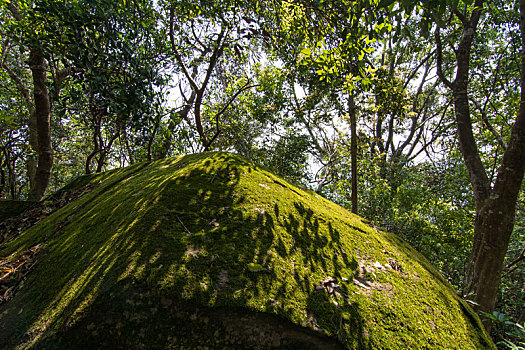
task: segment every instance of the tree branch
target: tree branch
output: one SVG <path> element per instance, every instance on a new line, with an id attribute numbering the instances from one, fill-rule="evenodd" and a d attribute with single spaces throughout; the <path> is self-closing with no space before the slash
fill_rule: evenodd
<path id="1" fill-rule="evenodd" d="M 411 143 L 418 128 L 422 128 L 424 124 L 427 120 L 423 119 L 419 126 L 417 123 L 422 113 L 426 109 L 425 107 L 429 99 L 438 83 L 438 81 L 436 81 L 428 92 L 424 102 L 421 108 L 418 113 L 411 118 L 412 122 L 410 132 L 408 136 L 402 144 L 402 145 L 398 147 L 398 154 L 402 154 L 405 148 Z M 430 68 L 430 64 L 425 67 L 425 71 L 422 78 L 420 85 L 418 87 L 412 108 L 412 112 L 416 112 L 415 102 L 418 96 L 422 93 L 424 82 L 425 84 Z M 410 156 L 411 152 L 406 154 L 406 158 Z M 413 147 L 409 150 L 413 151 Z"/>
<path id="2" fill-rule="evenodd" d="M 216 41 L 216 47 L 215 47 L 209 62 L 205 77 L 201 86 L 197 91 L 195 103 L 194 114 L 195 122 L 197 130 L 202 142 L 204 149 L 207 151 L 213 140 L 210 141 L 206 135 L 203 128 L 200 114 L 200 110 L 205 90 L 209 82 L 209 80 L 219 58 L 222 54 L 226 41 L 223 41 L 227 28 L 226 24 L 223 21 L 221 28 L 221 30 Z M 218 134 L 217 134 L 212 138 L 215 139 Z"/>
<path id="3" fill-rule="evenodd" d="M 13 16 L 17 21 L 22 21 L 22 16 L 20 13 L 18 6 L 13 3 L 12 1 L 8 1 L 7 4 L 8 9 L 9 9 Z"/>
<path id="4" fill-rule="evenodd" d="M 225 33 L 227 26 L 223 23 L 221 30 L 217 39 L 215 48 L 210 59 L 209 65 L 201 88 L 203 93 L 206 88 L 212 73 L 219 58 L 222 54 L 224 48 L 225 40 L 223 43 L 223 38 L 225 37 Z"/>
<path id="5" fill-rule="evenodd" d="M 235 93 L 223 107 L 216 115 L 216 132 L 213 137 L 212 137 L 208 143 L 207 147 L 209 147 L 215 140 L 219 135 L 221 131 L 220 129 L 219 122 L 219 118 L 227 109 L 231 104 L 242 92 L 254 87 L 259 86 L 259 84 L 253 85 L 247 85 L 250 83 L 248 83 L 245 85 Z"/>
<path id="6" fill-rule="evenodd" d="M 217 117 L 221 116 L 235 99 L 243 92 L 251 88 L 259 86 L 259 84 L 252 85 L 248 85 L 248 83 L 247 83 L 233 95 L 222 109 L 217 113 Z"/>
<path id="7" fill-rule="evenodd" d="M 524 247 L 521 252 L 519 256 L 514 260 L 505 266 L 505 268 L 511 270 L 506 271 L 506 274 L 513 272 L 517 267 L 516 265 L 513 269 L 510 269 L 510 268 L 515 265 L 519 263 L 521 261 L 525 260 L 525 247 Z"/>
<path id="8" fill-rule="evenodd" d="M 464 14 L 459 11 L 457 7 L 454 7 L 452 10 L 453 14 L 462 22 L 463 26 L 467 26 L 468 25 L 468 21 Z"/>
<path id="9" fill-rule="evenodd" d="M 201 53 L 202 52 L 203 54 L 207 54 L 205 53 L 209 52 L 209 48 L 201 42 L 201 41 L 195 31 L 194 23 L 192 20 L 191 25 L 191 27 L 192 33 L 196 42 L 202 47 Z"/>
<path id="10" fill-rule="evenodd" d="M 470 101 L 473 103 L 480 113 L 482 117 L 482 119 L 484 123 L 488 129 L 493 135 L 496 139 L 498 143 L 502 148 L 504 151 L 507 147 L 507 146 L 505 142 L 501 136 L 493 127 L 490 122 L 486 113 L 479 104 L 475 100 L 471 98 Z"/>
<path id="11" fill-rule="evenodd" d="M 437 132 L 438 129 L 446 116 L 446 112 L 452 103 L 450 100 L 449 102 L 444 108 L 442 112 L 441 117 L 439 121 L 436 126 L 430 133 L 432 135 L 430 141 L 426 140 L 423 134 L 424 128 L 421 129 L 418 135 L 409 152 L 409 154 L 412 154 L 420 138 L 423 136 L 423 144 L 421 149 L 415 154 L 408 159 L 413 160 L 420 154 L 421 154 L 424 150 L 428 157 L 427 147 L 431 146 L 435 140 L 439 137 L 440 133 Z"/>
<path id="12" fill-rule="evenodd" d="M 174 35 L 174 20 L 175 14 L 173 5 L 170 9 L 170 15 L 169 32 L 170 42 L 176 59 L 193 89 L 199 90 L 198 85 L 192 77 L 179 52 L 176 45 Z"/>
<path id="13" fill-rule="evenodd" d="M 414 69 L 406 80 L 403 86 L 403 89 L 406 89 L 411 81 L 417 73 L 420 68 L 433 56 L 436 51 L 437 50 L 434 50 L 431 52 L 426 56 L 421 61 L 418 66 Z"/>
<path id="14" fill-rule="evenodd" d="M 435 33 L 436 46 L 437 59 L 436 57 L 437 63 L 437 74 L 440 79 L 448 88 L 452 89 L 453 85 L 445 76 L 442 69 L 442 62 L 443 56 L 442 49 L 442 45 L 439 26 L 438 28 L 437 26 Z"/>

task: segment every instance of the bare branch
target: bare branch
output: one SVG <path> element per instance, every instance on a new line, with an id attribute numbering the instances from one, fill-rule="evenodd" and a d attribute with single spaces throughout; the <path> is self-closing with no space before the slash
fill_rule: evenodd
<path id="1" fill-rule="evenodd" d="M 423 144 L 421 149 L 415 154 L 408 159 L 413 160 L 420 154 L 424 151 L 430 159 L 430 157 L 427 152 L 427 147 L 432 147 L 432 145 L 435 141 L 440 135 L 437 131 L 446 116 L 446 112 L 452 103 L 450 100 L 446 107 L 442 111 L 441 117 L 436 126 L 430 133 L 432 135 L 429 141 L 426 140 L 423 134 L 424 128 L 422 128 L 419 134 L 416 139 L 417 142 L 420 138 L 423 138 Z M 410 151 L 409 150 L 409 154 L 412 154 L 414 150 L 417 143 L 415 141 Z"/>
<path id="2" fill-rule="evenodd" d="M 201 88 L 203 93 L 206 88 L 212 73 L 219 58 L 221 56 L 225 46 L 226 41 L 222 41 L 225 37 L 227 29 L 227 24 L 223 23 L 221 30 L 216 41 L 216 46 L 214 50 L 210 59 L 209 65 Z"/>
<path id="3" fill-rule="evenodd" d="M 217 117 L 221 116 L 236 98 L 243 92 L 251 88 L 259 86 L 259 84 L 252 85 L 248 85 L 248 83 L 247 83 L 232 96 L 229 100 L 217 114 Z"/>
<path id="4" fill-rule="evenodd" d="M 432 94 L 439 82 L 437 80 L 428 92 L 424 102 L 421 108 L 418 113 L 411 118 L 412 122 L 410 132 L 408 136 L 402 144 L 398 148 L 398 154 L 401 155 L 405 148 L 411 143 L 418 128 L 422 128 L 427 120 L 422 120 L 418 127 L 418 122 L 422 114 L 423 110 L 426 110 L 425 106 L 428 102 Z M 415 102 L 417 98 L 421 93 L 430 69 L 430 64 L 426 65 L 424 74 L 416 93 L 416 98 L 412 107 L 412 111 L 416 112 Z M 406 155 L 408 158 L 413 150 L 413 147 L 411 147 L 410 152 Z M 419 136 L 416 140 L 416 143 L 419 138 Z"/>
<path id="5" fill-rule="evenodd" d="M 418 66 L 414 69 L 406 80 L 404 84 L 403 89 L 406 89 L 410 82 L 415 76 L 420 68 L 435 54 L 436 50 L 433 50 L 426 56 L 421 61 Z"/>
<path id="6" fill-rule="evenodd" d="M 211 50 L 208 47 L 202 43 L 195 31 L 195 28 L 193 20 L 191 23 L 191 29 L 195 40 L 202 48 L 201 52 L 204 54 L 205 54 Z"/>

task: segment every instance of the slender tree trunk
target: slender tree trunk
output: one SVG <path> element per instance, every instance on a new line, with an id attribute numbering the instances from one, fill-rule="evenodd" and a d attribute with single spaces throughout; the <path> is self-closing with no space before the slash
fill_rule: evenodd
<path id="1" fill-rule="evenodd" d="M 50 104 L 47 84 L 46 83 L 46 73 L 45 60 L 41 49 L 36 46 L 32 46 L 30 54 L 29 65 L 32 73 L 34 88 L 34 100 L 36 123 L 38 146 L 38 158 L 37 167 L 34 180 L 34 186 L 30 188 L 29 200 L 40 201 L 43 197 L 50 180 L 53 161 L 53 155 L 50 130 Z"/>
<path id="2" fill-rule="evenodd" d="M 154 128 L 148 141 L 147 152 L 147 160 L 150 161 L 151 161 L 153 156 L 152 154 L 152 150 L 153 142 L 154 142 L 157 130 L 159 128 L 160 122 L 160 116 L 157 116 L 157 119 L 155 123 Z"/>
<path id="3" fill-rule="evenodd" d="M 4 169 L 1 163 L 2 163 L 0 160 L 0 198 L 3 198 L 6 186 L 6 178 Z"/>
<path id="4" fill-rule="evenodd" d="M 168 126 L 168 134 L 164 140 L 160 149 L 158 153 L 155 158 L 158 159 L 162 159 L 166 158 L 169 153 L 170 149 L 172 145 L 173 133 L 182 120 L 188 121 L 188 115 L 191 109 L 194 105 L 195 100 L 196 96 L 196 92 L 193 90 L 188 100 L 185 101 L 185 104 L 182 109 L 178 113 L 176 117 L 180 119 L 176 121 L 171 117 Z"/>
<path id="5" fill-rule="evenodd" d="M 29 133 L 29 145 L 30 147 L 29 156 L 27 157 L 26 166 L 27 175 L 29 180 L 30 188 L 31 189 L 35 188 L 36 184 L 36 176 L 38 161 L 37 162 L 39 152 L 38 143 L 38 138 L 37 121 L 36 114 L 34 108 L 30 108 Z"/>
<path id="6" fill-rule="evenodd" d="M 93 118 L 93 146 L 94 148 L 92 152 L 87 156 L 85 166 L 85 174 L 91 174 L 91 163 L 93 159 L 98 153 L 102 151 L 102 145 L 99 144 L 100 128 L 100 126 L 98 118 L 95 114 L 97 112 L 92 112 Z"/>
<path id="7" fill-rule="evenodd" d="M 117 131 L 111 138 L 107 143 L 105 147 L 102 142 L 101 145 L 101 150 L 99 156 L 100 157 L 96 160 L 97 162 L 97 168 L 96 172 L 98 173 L 102 172 L 106 163 L 106 160 L 111 151 L 112 145 L 116 139 L 117 139 L 121 132 Z M 101 138 L 101 142 L 103 141 Z M 131 155 L 130 158 L 131 160 Z"/>
<path id="8" fill-rule="evenodd" d="M 129 139 L 126 126 L 121 126 L 121 132 L 120 132 L 116 134 L 119 138 L 123 138 L 127 153 L 128 153 L 128 157 L 129 165 L 131 165 L 135 163 L 135 158 L 134 160 L 133 152 L 130 146 Z M 148 144 L 148 156 L 150 156 L 150 144 Z"/>
<path id="9" fill-rule="evenodd" d="M 9 148 L 5 149 L 4 148 L 5 160 L 5 164 L 7 168 L 8 187 L 9 189 L 10 195 L 10 199 L 15 200 L 16 198 L 16 178 L 14 174 L 13 163 L 9 150 Z"/>
<path id="10" fill-rule="evenodd" d="M 352 175 L 351 184 L 351 204 L 352 212 L 356 214 L 358 213 L 358 188 L 357 165 L 357 154 L 356 113 L 356 107 L 354 99 L 353 93 L 350 93 L 349 98 L 349 112 L 351 127 L 351 171 Z"/>

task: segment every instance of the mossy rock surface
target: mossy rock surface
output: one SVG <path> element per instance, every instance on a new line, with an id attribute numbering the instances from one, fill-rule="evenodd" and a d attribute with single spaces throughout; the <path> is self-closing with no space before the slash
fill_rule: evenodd
<path id="1" fill-rule="evenodd" d="M 96 184 L 93 190 L 55 212 L 12 241 L 0 247 L 0 257 L 13 256 L 38 244 L 41 248 L 36 265 L 12 299 L 0 306 L 0 348 L 78 349 L 93 348 L 194 349 L 198 348 L 397 349 L 494 349 L 493 345 L 481 326 L 479 319 L 423 257 L 397 236 L 368 227 L 360 218 L 314 193 L 304 191 L 234 155 L 223 153 L 204 153 L 131 166 L 81 180 Z"/>

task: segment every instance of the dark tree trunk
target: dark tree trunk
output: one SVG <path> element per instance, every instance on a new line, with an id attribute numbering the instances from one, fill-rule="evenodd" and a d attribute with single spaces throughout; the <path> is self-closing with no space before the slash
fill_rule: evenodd
<path id="1" fill-rule="evenodd" d="M 99 173 L 103 171 L 106 164 L 106 162 L 107 158 L 111 151 L 112 145 L 116 139 L 117 139 L 121 132 L 117 131 L 111 138 L 107 144 L 108 145 L 102 147 L 98 159 L 96 159 L 97 163 L 97 168 L 96 172 Z M 131 160 L 131 155 L 130 158 Z"/>
<path id="2" fill-rule="evenodd" d="M 29 132 L 29 139 L 30 153 L 28 157 L 27 156 L 26 167 L 27 174 L 29 181 L 30 189 L 35 188 L 36 184 L 36 175 L 37 171 L 38 161 L 37 162 L 39 151 L 38 153 L 39 147 L 37 121 L 36 114 L 34 108 L 30 109 Z"/>
<path id="3" fill-rule="evenodd" d="M 477 0 L 473 12 L 468 20 L 458 10 L 454 11 L 463 25 L 463 33 L 456 52 L 457 68 L 455 80 L 450 83 L 441 71 L 441 42 L 438 30 L 436 34 L 438 61 L 438 76 L 453 92 L 456 122 L 460 148 L 469 176 L 473 191 L 476 209 L 473 245 L 465 276 L 465 294 L 468 299 L 474 301 L 477 310 L 491 313 L 495 307 L 505 257 L 513 228 L 516 203 L 525 170 L 525 62 L 523 50 L 525 46 L 525 28 L 523 16 L 525 12 L 525 0 L 521 0 L 520 7 L 521 16 L 520 21 L 522 40 L 522 57 L 521 100 L 519 112 L 511 131 L 511 136 L 493 187 L 492 187 L 480 157 L 474 136 L 469 107 L 468 89 L 470 56 L 473 41 L 483 4 L 483 0 Z"/>
<path id="4" fill-rule="evenodd" d="M 6 178 L 4 169 L 0 160 L 0 198 L 3 198 L 6 186 Z"/>
<path id="5" fill-rule="evenodd" d="M 504 264 L 504 260 L 513 229 L 517 199 L 525 172 L 525 20 L 525 0 L 520 0 L 520 24 L 522 44 L 521 63 L 521 98 L 519 111 L 511 131 L 511 135 L 499 169 L 494 186 L 484 200 L 480 203 L 476 202 L 475 240 L 469 263 L 467 267 L 466 280 L 466 293 L 473 293 L 473 300 L 480 305 L 481 310 L 487 312 L 493 311 L 496 303 L 498 289 Z"/>
<path id="6" fill-rule="evenodd" d="M 349 111 L 351 127 L 351 171 L 352 175 L 351 184 L 351 204 L 352 212 L 356 214 L 358 213 L 358 188 L 357 165 L 357 145 L 356 122 L 356 106 L 354 101 L 354 97 L 352 93 L 350 93 L 349 98 Z"/>
<path id="7" fill-rule="evenodd" d="M 53 154 L 50 127 L 50 113 L 51 107 L 47 84 L 46 74 L 47 72 L 45 59 L 42 50 L 37 44 L 33 44 L 30 48 L 29 66 L 32 73 L 33 83 L 33 101 L 31 101 L 29 90 L 23 84 L 21 80 L 15 74 L 10 74 L 14 80 L 27 103 L 30 111 L 30 119 L 29 123 L 30 135 L 30 146 L 32 150 L 36 155 L 36 160 L 34 155 L 30 155 L 26 164 L 28 177 L 30 182 L 29 200 L 36 201 L 40 201 L 43 197 L 49 183 L 51 175 L 53 160 Z M 7 2 L 7 7 L 17 22 L 22 22 L 24 18 L 21 14 L 17 5 L 13 2 Z"/>
<path id="8" fill-rule="evenodd" d="M 91 174 L 91 164 L 96 155 L 101 152 L 103 147 L 102 143 L 101 128 L 102 118 L 101 114 L 102 109 L 95 107 L 93 93 L 90 98 L 90 113 L 93 129 L 93 151 L 87 156 L 85 166 L 85 174 Z"/>
<path id="9" fill-rule="evenodd" d="M 34 183 L 29 192 L 29 200 L 40 201 L 43 197 L 50 180 L 53 161 L 53 155 L 50 128 L 50 104 L 47 84 L 46 83 L 46 73 L 45 60 L 42 51 L 39 47 L 35 46 L 31 48 L 29 63 L 32 74 L 34 87 L 34 102 L 36 123 L 38 146 L 38 156 L 37 167 L 34 179 Z"/>
<path id="10" fill-rule="evenodd" d="M 125 148 L 128 154 L 128 159 L 129 165 L 131 165 L 135 163 L 135 159 L 133 155 L 133 152 L 130 146 L 129 139 L 126 126 L 122 126 L 119 133 L 117 133 L 115 137 L 117 137 L 121 140 L 124 139 Z M 150 158 L 151 151 L 150 148 L 150 144 L 148 144 L 148 157 Z"/>
<path id="11" fill-rule="evenodd" d="M 13 200 L 17 199 L 16 182 L 17 184 L 16 177 L 14 166 L 15 161 L 11 159 L 9 152 L 7 152 L 6 162 L 8 169 L 8 181 L 11 194 L 10 197 Z"/>

